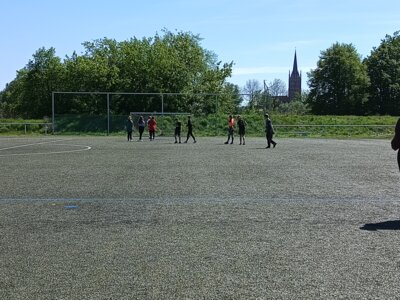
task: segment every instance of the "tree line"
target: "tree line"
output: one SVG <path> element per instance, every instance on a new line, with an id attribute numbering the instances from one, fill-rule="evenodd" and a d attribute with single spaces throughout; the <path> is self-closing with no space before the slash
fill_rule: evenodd
<path id="1" fill-rule="evenodd" d="M 62 59 L 56 56 L 54 48 L 37 50 L 26 66 L 17 72 L 17 76 L 0 94 L 0 115 L 8 117 L 40 118 L 51 115 L 51 91 L 94 91 L 152 93 L 182 93 L 178 96 L 169 98 L 167 103 L 169 111 L 182 111 L 199 114 L 208 114 L 218 112 L 236 112 L 243 108 L 244 93 L 249 95 L 246 104 L 247 108 L 270 110 L 287 111 L 325 115 L 400 115 L 400 37 L 399 32 L 386 36 L 378 47 L 374 47 L 369 56 L 363 59 L 352 44 L 335 43 L 329 48 L 321 52 L 316 68 L 308 72 L 308 90 L 297 98 L 293 103 L 281 103 L 277 101 L 287 88 L 279 78 L 268 84 L 267 89 L 254 80 L 249 80 L 244 88 L 227 82 L 232 73 L 233 62 L 225 63 L 219 62 L 216 54 L 201 47 L 201 38 L 189 32 L 172 32 L 165 29 L 153 37 L 140 39 L 134 38 L 120 42 L 106 38 L 83 43 L 84 51 L 80 56 L 76 52 Z M 154 96 L 136 96 L 134 102 L 129 94 L 113 97 L 113 113 L 125 113 L 136 109 L 131 106 L 136 106 L 142 111 L 152 111 L 159 110 L 159 100 Z M 76 95 L 69 95 L 62 108 L 64 113 L 73 112 L 98 113 L 105 107 L 98 95 L 92 95 L 89 102 Z M 213 96 L 200 96 L 204 94 L 218 94 L 217 98 Z"/>
<path id="2" fill-rule="evenodd" d="M 308 82 L 310 91 L 307 99 L 313 113 L 322 114 L 353 115 L 369 115 L 373 114 L 386 115 L 400 115 L 400 39 L 399 32 L 395 32 L 393 36 L 387 35 L 378 47 L 374 47 L 369 56 L 362 60 L 353 45 L 336 43 L 326 50 L 322 52 L 316 68 L 308 74 L 309 78 Z"/>
<path id="3" fill-rule="evenodd" d="M 310 113 L 320 115 L 400 115 L 400 32 L 395 32 L 393 36 L 387 35 L 378 47 L 374 47 L 369 56 L 363 59 L 352 44 L 335 43 L 327 49 L 321 52 L 316 68 L 307 73 L 308 77 L 308 89 L 290 103 L 284 103 L 277 101 L 280 96 L 286 95 L 287 91 L 285 83 L 281 79 L 276 79 L 262 86 L 257 80 L 248 80 L 243 90 L 252 97 L 247 98 L 249 107 L 261 108 L 268 110 L 273 110 L 280 113 L 285 113 L 289 111 L 295 113 Z"/>
<path id="4" fill-rule="evenodd" d="M 201 47 L 201 38 L 189 32 L 173 32 L 163 29 L 161 35 L 157 33 L 154 37 L 138 39 L 134 38 L 121 42 L 111 39 L 105 38 L 83 43 L 84 51 L 80 56 L 76 52 L 62 60 L 56 56 L 54 48 L 47 49 L 41 48 L 34 53 L 33 57 L 24 68 L 18 71 L 16 77 L 0 94 L 0 108 L 4 116 L 31 118 L 41 118 L 52 114 L 51 98 L 53 91 L 68 91 L 91 92 L 95 91 L 149 93 L 182 93 L 180 97 L 170 97 L 167 102 L 169 111 L 185 111 L 208 114 L 222 108 L 232 112 L 240 103 L 238 87 L 225 81 L 231 76 L 233 62 L 225 63 L 218 61 L 216 54 Z M 113 96 L 113 113 L 125 114 L 133 110 L 132 103 L 144 111 L 153 111 L 159 109 L 159 99 L 155 96 L 136 96 L 133 102 L 130 95 Z M 99 95 L 91 95 L 89 100 L 77 95 L 63 95 L 69 101 L 63 101 L 62 113 L 75 112 L 96 113 L 103 110 L 104 102 Z M 202 93 L 219 95 L 217 108 L 215 97 L 209 96 L 199 97 Z"/>

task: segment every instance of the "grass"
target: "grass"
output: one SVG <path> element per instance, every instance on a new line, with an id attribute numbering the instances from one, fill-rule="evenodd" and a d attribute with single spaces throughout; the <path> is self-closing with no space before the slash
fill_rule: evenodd
<path id="1" fill-rule="evenodd" d="M 394 125 L 397 121 L 397 117 L 389 116 L 328 116 L 306 115 L 272 115 L 271 118 L 275 127 L 276 135 L 280 137 L 304 137 L 343 138 L 386 138 L 392 136 Z M 105 135 L 109 124 L 111 135 L 120 135 L 125 134 L 125 128 L 126 116 L 116 115 L 111 115 L 110 122 L 108 125 L 106 115 L 101 116 L 91 115 L 69 115 L 67 116 L 56 116 L 56 132 L 62 134 L 82 134 Z M 192 117 L 195 135 L 200 136 L 222 136 L 226 135 L 227 127 L 227 115 L 223 114 L 215 114 L 206 116 L 196 116 Z M 28 133 L 44 134 L 45 130 L 43 126 L 39 124 L 45 122 L 42 120 L 25 120 L 1 119 L 0 123 L 20 123 L 20 125 L 0 125 L 0 134 L 23 134 L 25 131 L 24 123 L 39 123 L 36 125 L 28 125 Z M 257 112 L 243 113 L 242 117 L 247 123 L 246 135 L 255 137 L 264 135 L 264 120 L 263 115 Z M 171 136 L 173 134 L 175 126 L 175 116 L 157 116 L 158 127 L 160 130 L 159 134 Z M 179 118 L 183 126 L 183 133 L 186 129 L 186 117 L 180 116 Z M 313 125 L 312 127 L 305 125 Z"/>

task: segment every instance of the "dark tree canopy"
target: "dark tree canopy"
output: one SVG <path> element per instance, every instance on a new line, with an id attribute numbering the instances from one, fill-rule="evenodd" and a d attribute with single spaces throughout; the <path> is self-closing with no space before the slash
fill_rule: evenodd
<path id="1" fill-rule="evenodd" d="M 392 36 L 387 35 L 378 47 L 373 49 L 370 56 L 366 60 L 366 64 L 368 68 L 368 74 L 371 81 L 371 85 L 369 90 L 370 98 L 368 108 L 369 112 L 383 114 L 400 115 L 400 34 L 399 30 Z"/>
<path id="2" fill-rule="evenodd" d="M 335 114 L 339 115 L 352 114 L 359 115 L 364 113 L 363 108 L 368 96 L 367 91 L 369 83 L 366 67 L 362 62 L 360 57 L 353 45 L 335 43 L 333 46 L 322 52 L 316 68 L 308 74 L 309 78 L 308 82 L 310 89 L 308 100 L 312 112 L 318 114 Z"/>
<path id="3" fill-rule="evenodd" d="M 218 106 L 215 97 L 193 97 L 194 93 L 216 93 L 226 95 L 219 105 L 219 109 L 224 105 L 229 109 L 238 105 L 238 89 L 233 89 L 225 80 L 231 76 L 233 63 L 223 63 L 217 60 L 217 56 L 212 52 L 200 47 L 201 38 L 188 32 L 178 32 L 174 33 L 164 29 L 161 34 L 157 34 L 153 37 L 140 39 L 134 38 L 120 42 L 111 39 L 105 38 L 83 43 L 84 51 L 81 55 L 74 53 L 63 60 L 56 56 L 54 48 L 47 49 L 43 48 L 39 49 L 25 67 L 19 71 L 17 77 L 2 91 L 0 101 L 5 115 L 38 118 L 51 115 L 51 91 L 91 91 L 157 93 L 184 93 L 188 96 L 170 98 L 168 104 L 170 110 L 175 111 L 183 110 L 199 113 L 207 113 L 214 112 Z M 128 102 L 121 96 L 113 99 L 115 113 L 129 111 Z M 140 105 L 143 110 L 152 111 L 154 103 L 148 99 L 136 99 L 136 105 Z M 66 108 L 78 110 L 83 109 L 79 99 L 72 99 Z"/>

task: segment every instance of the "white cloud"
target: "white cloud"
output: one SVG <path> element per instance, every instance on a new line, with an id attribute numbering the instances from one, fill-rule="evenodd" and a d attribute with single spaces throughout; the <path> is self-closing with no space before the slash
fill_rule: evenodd
<path id="1" fill-rule="evenodd" d="M 265 67 L 241 67 L 233 68 L 233 70 L 232 75 L 237 76 L 245 75 L 266 74 L 288 74 L 290 69 L 291 72 L 291 68 L 285 67 L 267 67 L 263 66 Z M 310 67 L 303 67 L 299 70 L 303 72 L 307 72 L 316 67 L 314 66 Z"/>
<path id="2" fill-rule="evenodd" d="M 237 76 L 240 75 L 263 74 L 267 74 L 282 73 L 286 73 L 290 70 L 286 67 L 236 67 L 238 68 L 233 68 L 233 75 Z"/>

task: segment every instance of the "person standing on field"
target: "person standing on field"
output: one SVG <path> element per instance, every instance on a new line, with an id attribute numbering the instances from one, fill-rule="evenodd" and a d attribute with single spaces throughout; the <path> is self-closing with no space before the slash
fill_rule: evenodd
<path id="1" fill-rule="evenodd" d="M 231 138 L 231 143 L 229 144 L 233 144 L 234 138 L 234 132 L 235 120 L 232 115 L 229 115 L 228 122 L 228 140 L 224 143 L 228 145 Z"/>
<path id="2" fill-rule="evenodd" d="M 178 143 L 178 139 L 179 139 L 179 143 L 181 143 L 181 125 L 182 125 L 180 121 L 177 119 L 176 118 L 175 134 L 175 143 Z"/>
<path id="3" fill-rule="evenodd" d="M 238 125 L 239 131 L 240 145 L 245 145 L 245 130 L 246 124 L 245 120 L 242 119 L 240 115 L 238 115 Z"/>
<path id="4" fill-rule="evenodd" d="M 142 137 L 144 130 L 146 124 L 145 123 L 143 116 L 140 116 L 138 122 L 137 126 L 138 124 L 139 136 L 139 141 L 142 141 Z"/>
<path id="5" fill-rule="evenodd" d="M 146 120 L 147 127 L 149 134 L 149 138 L 151 141 L 150 131 L 149 124 L 152 118 L 151 114 L 150 116 L 149 114 L 147 121 Z"/>
<path id="6" fill-rule="evenodd" d="M 157 124 L 154 116 L 152 116 L 148 123 L 148 128 L 150 137 L 150 141 L 154 140 L 155 138 L 155 133 L 157 126 Z"/>
<path id="7" fill-rule="evenodd" d="M 400 133 L 400 118 L 399 118 L 396 124 L 395 129 L 395 134 L 391 142 L 391 146 L 393 150 L 398 151 L 397 155 L 397 159 L 399 170 L 400 170 Z"/>
<path id="8" fill-rule="evenodd" d="M 133 122 L 132 117 L 129 115 L 126 123 L 127 137 L 128 142 L 132 141 Z"/>
<path id="9" fill-rule="evenodd" d="M 196 143 L 196 140 L 193 134 L 193 126 L 191 120 L 191 116 L 188 116 L 187 127 L 188 130 L 187 137 L 186 141 L 183 143 L 187 143 L 188 142 L 190 135 L 193 139 L 194 143 Z"/>
<path id="10" fill-rule="evenodd" d="M 274 130 L 271 119 L 270 119 L 268 114 L 265 114 L 265 128 L 267 143 L 267 147 L 265 148 L 270 148 L 270 147 L 272 143 L 273 147 L 274 149 L 277 143 L 274 141 L 273 140 Z"/>

